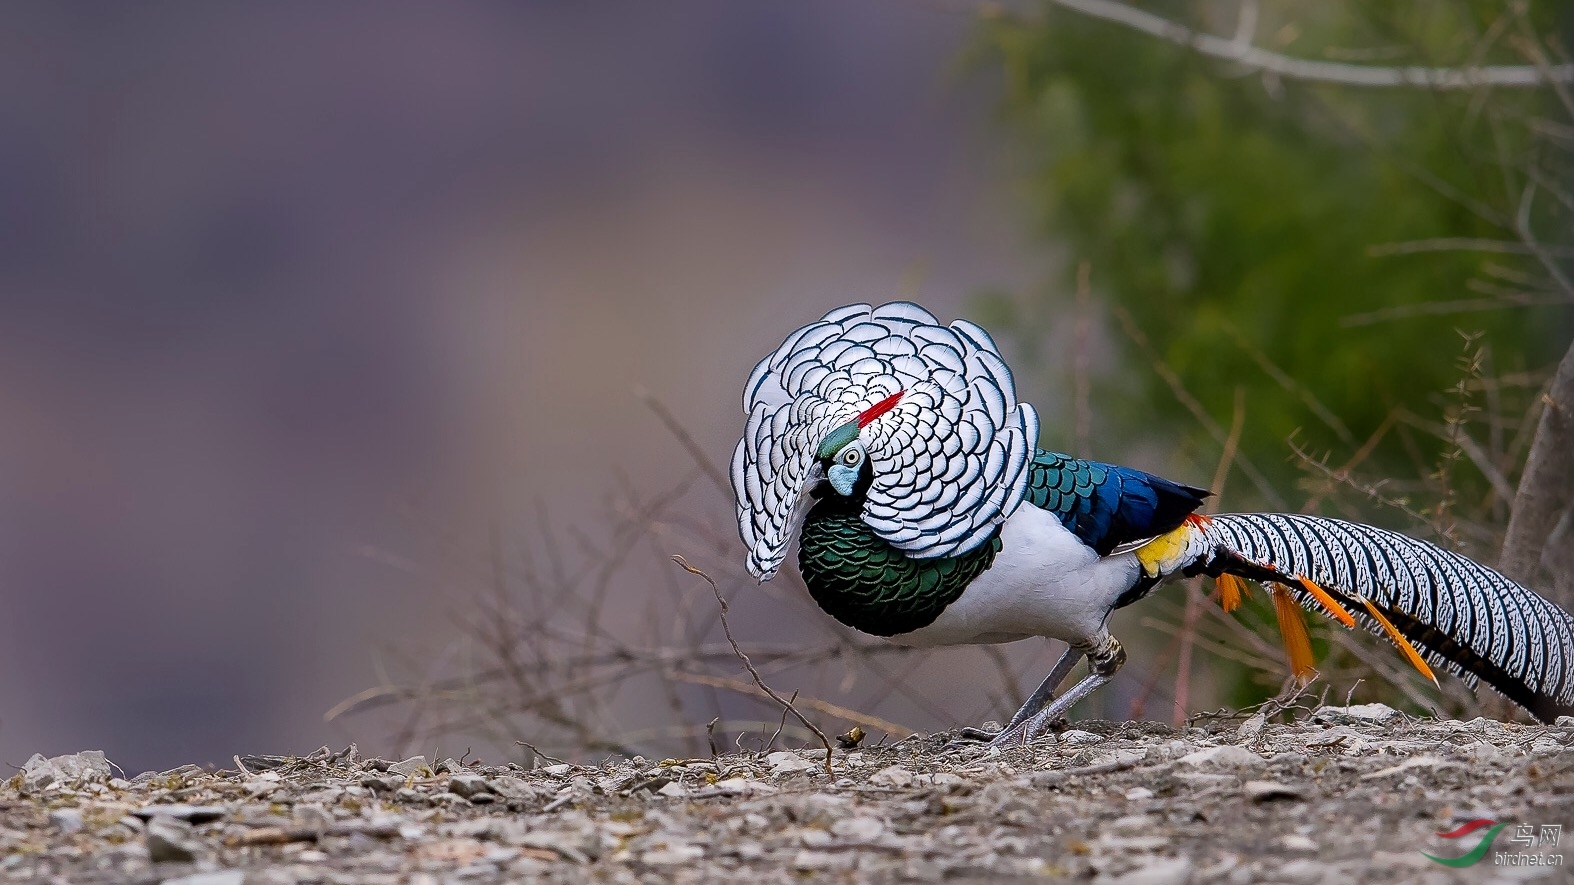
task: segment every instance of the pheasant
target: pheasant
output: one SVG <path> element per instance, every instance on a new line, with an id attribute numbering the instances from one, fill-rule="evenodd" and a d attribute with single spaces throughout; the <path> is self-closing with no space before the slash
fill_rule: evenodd
<path id="1" fill-rule="evenodd" d="M 1037 449 L 1039 417 L 1031 405 L 1017 402 L 1011 373 L 987 331 L 964 319 L 945 325 L 915 303 L 841 307 L 795 332 L 753 369 L 742 394 L 747 425 L 730 464 L 748 570 L 762 583 L 776 575 L 797 537 L 798 564 L 809 593 L 824 612 L 849 627 L 911 646 L 999 643 L 1037 636 L 1065 641 L 1069 646 L 1031 697 L 993 739 L 997 744 L 1036 737 L 1114 675 L 1127 656 L 1107 626 L 1112 611 L 1144 598 L 1167 578 L 1205 574 L 1217 579 L 1225 608 L 1237 605 L 1246 579 L 1270 586 L 1297 675 L 1308 675 L 1312 664 L 1297 603 L 1353 627 L 1358 622 L 1392 641 L 1417 669 L 1435 680 L 1433 666 L 1489 685 L 1545 722 L 1574 712 L 1574 617 L 1532 591 L 1463 556 L 1382 528 L 1311 515 L 1261 513 L 1199 514 L 1208 492 L 1137 470 Z M 1085 656 L 1089 673 L 1061 695 L 1055 691 Z"/>

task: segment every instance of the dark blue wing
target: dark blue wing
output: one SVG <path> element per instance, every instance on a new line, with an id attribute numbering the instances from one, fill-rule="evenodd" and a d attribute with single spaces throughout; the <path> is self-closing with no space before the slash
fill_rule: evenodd
<path id="1" fill-rule="evenodd" d="M 1029 484 L 1025 501 L 1056 514 L 1070 531 L 1101 555 L 1107 555 L 1122 543 L 1158 536 L 1179 526 L 1186 516 L 1195 511 L 1210 493 L 1204 490 L 1180 484 L 1139 470 L 1073 458 L 1066 455 L 1039 450 L 1029 466 Z"/>

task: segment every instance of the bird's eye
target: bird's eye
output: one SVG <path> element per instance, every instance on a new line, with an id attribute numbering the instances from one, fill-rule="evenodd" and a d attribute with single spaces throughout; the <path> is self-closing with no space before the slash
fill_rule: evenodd
<path id="1" fill-rule="evenodd" d="M 842 461 L 849 466 L 858 465 L 861 455 L 858 449 L 849 449 L 842 457 Z"/>

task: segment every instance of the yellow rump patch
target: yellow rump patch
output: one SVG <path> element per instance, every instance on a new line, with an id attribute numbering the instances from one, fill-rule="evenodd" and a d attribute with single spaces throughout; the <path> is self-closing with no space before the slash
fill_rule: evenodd
<path id="1" fill-rule="evenodd" d="M 1191 534 L 1195 530 L 1189 520 L 1169 532 L 1154 538 L 1134 551 L 1145 575 L 1151 578 L 1166 574 L 1179 567 L 1186 553 Z"/>

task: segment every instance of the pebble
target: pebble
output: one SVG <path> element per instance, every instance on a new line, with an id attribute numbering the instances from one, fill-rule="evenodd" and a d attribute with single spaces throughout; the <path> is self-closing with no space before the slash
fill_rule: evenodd
<path id="1" fill-rule="evenodd" d="M 1399 711 L 1382 703 L 1368 703 L 1341 707 L 1333 706 L 1322 706 L 1312 714 L 1312 722 L 1332 724 L 1380 724 L 1400 715 Z"/>
<path id="2" fill-rule="evenodd" d="M 1106 739 L 1102 736 L 1088 731 L 1072 729 L 1061 733 L 1059 737 L 1059 742 L 1073 746 L 1085 746 L 1101 742 Z"/>
<path id="3" fill-rule="evenodd" d="M 876 786 L 899 788 L 907 787 L 912 784 L 915 778 L 914 773 L 900 766 L 895 765 L 879 770 L 869 778 L 870 783 Z"/>
<path id="4" fill-rule="evenodd" d="M 885 824 L 877 818 L 864 816 L 840 819 L 831 825 L 831 835 L 858 842 L 865 842 L 873 840 L 883 833 L 885 829 Z"/>
<path id="5" fill-rule="evenodd" d="M 783 751 L 769 753 L 766 757 L 766 764 L 770 767 L 772 776 L 779 776 L 816 769 L 816 764 L 795 753 Z"/>
<path id="6" fill-rule="evenodd" d="M 178 804 L 149 805 L 132 811 L 132 815 L 147 820 L 157 817 L 169 818 L 195 824 L 200 824 L 222 819 L 228 812 L 223 806 L 209 805 Z"/>
<path id="7" fill-rule="evenodd" d="M 150 819 L 147 824 L 145 844 L 151 859 L 154 863 L 189 861 L 194 860 L 202 849 L 202 843 L 194 836 L 191 824 L 176 818 L 160 815 Z"/>
<path id="8" fill-rule="evenodd" d="M 224 871 L 203 872 L 181 877 L 164 879 L 161 885 L 246 885 L 246 873 L 241 870 L 222 870 Z"/>
<path id="9" fill-rule="evenodd" d="M 1302 787 L 1272 781 L 1260 780 L 1246 781 L 1242 788 L 1243 792 L 1250 801 L 1259 803 L 1282 800 L 1300 800 L 1303 796 Z"/>
<path id="10" fill-rule="evenodd" d="M 1233 768 L 1262 766 L 1266 761 L 1260 756 L 1238 745 L 1225 745 L 1195 751 L 1179 759 L 1178 763 L 1198 767 Z"/>
<path id="11" fill-rule="evenodd" d="M 476 774 L 453 774 L 448 781 L 448 790 L 456 795 L 467 799 L 484 792 L 488 792 L 489 784 L 486 778 Z"/>
<path id="12" fill-rule="evenodd" d="M 387 770 L 391 773 L 405 777 L 416 776 L 429 776 L 433 774 L 425 756 L 414 756 L 402 761 L 389 765 Z"/>

